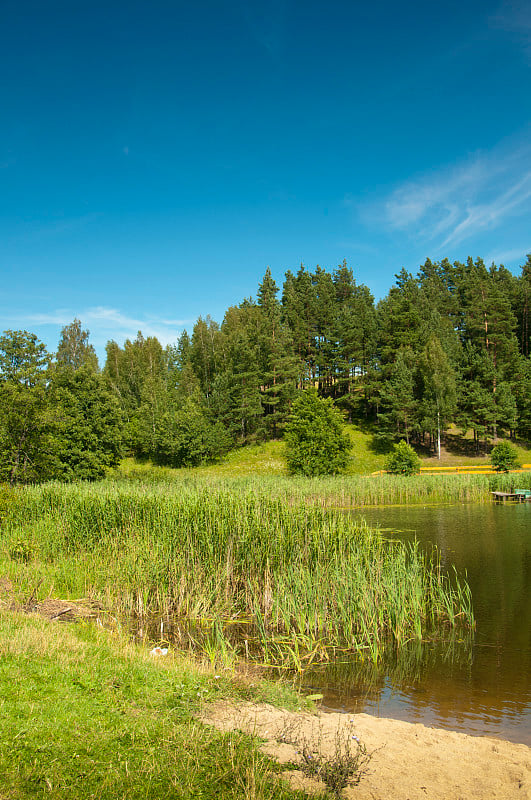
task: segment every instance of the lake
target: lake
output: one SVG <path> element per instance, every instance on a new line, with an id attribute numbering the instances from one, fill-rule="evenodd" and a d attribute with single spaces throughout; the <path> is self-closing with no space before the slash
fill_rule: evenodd
<path id="1" fill-rule="evenodd" d="M 417 539 L 424 549 L 437 545 L 444 568 L 451 571 L 454 564 L 460 576 L 466 572 L 471 589 L 477 626 L 474 634 L 448 635 L 441 641 L 422 646 L 411 643 L 389 657 L 380 669 L 348 659 L 305 674 L 304 687 L 324 693 L 324 707 L 347 712 L 365 712 L 474 734 L 495 736 L 531 745 L 531 503 L 498 505 L 493 503 L 481 505 L 373 508 L 353 516 L 365 518 L 369 524 L 381 526 L 383 536 L 405 540 Z"/>

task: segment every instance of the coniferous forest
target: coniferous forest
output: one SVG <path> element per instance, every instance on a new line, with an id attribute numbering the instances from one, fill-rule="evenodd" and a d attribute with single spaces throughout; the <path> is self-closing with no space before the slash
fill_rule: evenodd
<path id="1" fill-rule="evenodd" d="M 127 452 L 165 466 L 192 466 L 216 459 L 235 446 L 281 436 L 293 401 L 299 392 L 314 386 L 321 396 L 332 398 L 347 420 L 373 422 L 383 441 L 403 440 L 435 451 L 439 437 L 453 424 L 464 433 L 472 431 L 477 449 L 500 436 L 531 438 L 531 371 L 530 342 L 531 254 L 517 277 L 504 267 L 469 258 L 466 263 L 426 260 L 416 276 L 402 269 L 386 297 L 376 303 L 368 287 L 358 283 L 345 261 L 332 272 L 319 267 L 286 272 L 283 288 L 277 286 L 268 267 L 255 296 L 227 309 L 221 325 L 209 317 L 199 318 L 190 332 L 184 332 L 175 344 L 163 348 L 156 338 L 139 335 L 122 346 L 108 341 L 105 363 L 101 369 L 88 334 L 77 319 L 63 329 L 56 353 L 50 353 L 32 332 L 7 330 L 0 338 L 0 479 L 12 483 L 99 478 Z"/>

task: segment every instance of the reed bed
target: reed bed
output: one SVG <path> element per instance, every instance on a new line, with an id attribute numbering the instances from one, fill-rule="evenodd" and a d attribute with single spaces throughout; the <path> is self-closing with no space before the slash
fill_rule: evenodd
<path id="1" fill-rule="evenodd" d="M 239 492 L 243 491 L 264 492 L 271 496 L 283 498 L 288 503 L 308 503 L 328 508 L 361 508 L 369 506 L 437 503 L 491 502 L 490 491 L 511 491 L 517 488 L 531 488 L 531 471 L 517 474 L 451 474 L 400 476 L 386 474 L 374 476 L 365 475 L 319 477 L 315 478 L 261 475 L 254 477 L 219 477 L 215 475 L 199 476 L 192 473 L 187 477 L 176 476 L 161 468 L 154 467 L 135 472 L 130 470 L 117 473 L 120 483 L 127 482 L 134 485 L 159 487 L 163 485 L 171 489 L 177 485 L 185 487 L 209 487 Z"/>
<path id="2" fill-rule="evenodd" d="M 301 664 L 306 660 L 328 657 L 332 649 L 356 651 L 376 662 L 385 648 L 440 634 L 441 626 L 473 625 L 471 598 L 466 582 L 442 572 L 435 552 L 427 557 L 414 545 L 386 540 L 383 535 L 337 510 L 309 500 L 313 495 L 270 491 L 249 483 L 245 486 L 197 485 L 193 482 L 134 485 L 109 481 L 96 485 L 49 484 L 20 490 L 11 503 L 4 504 L 0 556 L 4 562 L 3 571 L 27 587 L 44 578 L 43 586 L 70 597 L 87 597 L 123 616 L 161 614 L 189 624 L 203 624 L 221 640 L 234 622 L 249 633 L 242 637 L 263 662 Z"/>

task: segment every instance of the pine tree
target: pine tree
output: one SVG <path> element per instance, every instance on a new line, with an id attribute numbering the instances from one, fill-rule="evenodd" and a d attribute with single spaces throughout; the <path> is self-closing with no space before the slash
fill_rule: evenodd
<path id="1" fill-rule="evenodd" d="M 245 300 L 240 306 L 228 308 L 221 327 L 221 345 L 224 354 L 223 368 L 218 371 L 212 387 L 212 395 L 209 402 L 212 411 L 223 423 L 234 438 L 244 442 L 263 434 L 263 413 L 261 383 L 259 335 L 259 308 L 251 302 Z"/>
<path id="2" fill-rule="evenodd" d="M 510 299 L 504 287 L 503 275 L 494 264 L 488 272 L 481 258 L 475 261 L 468 259 L 462 278 L 464 282 L 465 321 L 463 335 L 477 353 L 483 354 L 476 362 L 479 368 L 474 376 L 474 381 L 480 381 L 482 388 L 492 393 L 491 409 L 488 415 L 493 437 L 497 437 L 498 424 L 503 421 L 503 413 L 498 413 L 497 393 L 499 384 L 504 380 L 506 392 L 510 384 L 511 376 L 516 366 L 518 357 L 518 344 L 515 332 L 516 320 L 511 307 Z M 506 406 L 506 399 L 501 407 Z"/>
<path id="3" fill-rule="evenodd" d="M 293 341 L 295 353 L 305 366 L 304 374 L 299 388 L 315 384 L 317 375 L 317 353 L 316 338 L 317 332 L 315 307 L 316 303 L 312 275 L 301 265 L 295 277 L 290 271 L 286 272 L 282 298 L 282 319 L 289 327 Z"/>
<path id="4" fill-rule="evenodd" d="M 381 400 L 383 409 L 379 416 L 379 422 L 390 434 L 394 432 L 397 437 L 404 436 L 408 445 L 412 433 L 418 431 L 418 399 L 416 395 L 416 380 L 415 357 L 413 351 L 409 348 L 401 347 L 397 354 L 396 362 L 390 367 L 388 379 L 381 386 Z"/>
<path id="5" fill-rule="evenodd" d="M 522 274 L 515 282 L 513 292 L 513 310 L 517 320 L 516 333 L 519 343 L 520 352 L 526 358 L 531 357 L 531 324 L 530 320 L 531 312 L 531 254 L 528 254 L 526 262 L 522 267 Z"/>
<path id="6" fill-rule="evenodd" d="M 289 328 L 282 322 L 280 304 L 277 298 L 278 289 L 272 277 L 268 266 L 263 280 L 259 286 L 257 297 L 258 314 L 257 318 L 258 330 L 257 335 L 261 393 L 261 400 L 264 411 L 264 420 L 266 432 L 275 438 L 286 419 L 301 371 L 300 361 L 293 352 L 293 344 Z"/>

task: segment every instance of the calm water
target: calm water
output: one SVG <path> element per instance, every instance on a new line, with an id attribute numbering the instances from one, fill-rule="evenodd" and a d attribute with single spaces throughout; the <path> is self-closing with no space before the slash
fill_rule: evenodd
<path id="1" fill-rule="evenodd" d="M 349 712 L 360 711 L 462 731 L 471 734 L 496 736 L 531 745 L 531 503 L 513 505 L 469 505 L 438 507 L 383 508 L 366 510 L 362 515 L 371 524 L 379 524 L 383 535 L 404 540 L 418 539 L 422 547 L 438 546 L 443 565 L 450 569 L 454 564 L 460 574 L 468 573 L 477 625 L 475 634 L 420 648 L 411 645 L 389 659 L 382 670 L 346 661 L 312 673 L 305 678 L 307 687 L 323 692 L 326 708 Z"/>

